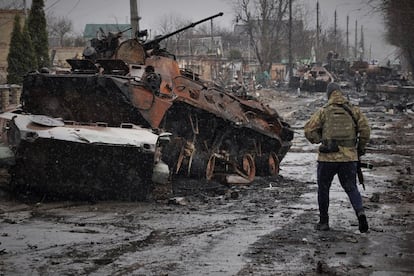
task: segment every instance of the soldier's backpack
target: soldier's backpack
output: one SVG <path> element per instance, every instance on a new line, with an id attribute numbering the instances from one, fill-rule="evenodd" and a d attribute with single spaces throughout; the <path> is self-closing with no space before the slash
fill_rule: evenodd
<path id="1" fill-rule="evenodd" d="M 325 109 L 325 120 L 323 125 L 322 138 L 323 141 L 327 141 L 329 143 L 333 142 L 340 146 L 351 147 L 356 145 L 357 132 L 356 129 L 357 127 L 356 122 L 353 117 L 352 112 L 348 106 L 344 105 L 334 104 L 329 104 Z"/>

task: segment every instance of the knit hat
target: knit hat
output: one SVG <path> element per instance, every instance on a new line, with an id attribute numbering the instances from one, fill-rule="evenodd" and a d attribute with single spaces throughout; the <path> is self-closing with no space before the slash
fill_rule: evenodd
<path id="1" fill-rule="evenodd" d="M 337 90 L 337 91 L 341 91 L 341 89 L 339 85 L 340 84 L 338 84 L 334 82 L 330 82 L 327 86 L 326 93 L 327 91 L 327 95 L 328 101 L 330 97 L 333 92 Z"/>

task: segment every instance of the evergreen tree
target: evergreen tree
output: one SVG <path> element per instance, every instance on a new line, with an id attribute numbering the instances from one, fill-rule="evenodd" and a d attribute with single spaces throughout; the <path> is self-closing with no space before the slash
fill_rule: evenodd
<path id="1" fill-rule="evenodd" d="M 8 84 L 21 84 L 23 76 L 26 72 L 24 71 L 24 67 L 22 61 L 24 58 L 23 56 L 25 55 L 23 43 L 23 35 L 21 29 L 20 20 L 20 16 L 16 15 L 14 19 L 14 23 L 13 30 L 11 35 L 11 39 L 9 53 L 7 59 L 8 63 L 7 72 L 8 72 L 7 79 Z"/>
<path id="2" fill-rule="evenodd" d="M 25 55 L 23 55 L 24 61 L 23 59 L 24 68 L 26 72 L 33 71 L 37 69 L 37 61 L 32 41 L 29 32 L 29 28 L 27 22 L 26 23 L 23 28 L 22 37 L 22 41 L 25 52 Z"/>
<path id="3" fill-rule="evenodd" d="M 28 21 L 29 31 L 37 61 L 38 68 L 47 67 L 50 65 L 48 41 L 48 38 L 46 26 L 46 19 L 44 11 L 44 0 L 33 0 L 32 2 L 31 9 L 29 14 Z"/>

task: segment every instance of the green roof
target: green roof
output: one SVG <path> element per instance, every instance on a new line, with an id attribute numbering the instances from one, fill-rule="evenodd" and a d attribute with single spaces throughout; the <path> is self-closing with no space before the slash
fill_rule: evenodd
<path id="1" fill-rule="evenodd" d="M 111 32 L 115 33 L 125 31 L 124 33 L 123 32 L 123 37 L 127 37 L 127 38 L 131 37 L 131 30 L 126 31 L 125 30 L 129 29 L 131 26 L 130 24 L 86 24 L 85 27 L 83 35 L 84 38 L 89 39 L 94 38 L 101 34 L 100 32 L 100 28 L 106 33 Z"/>

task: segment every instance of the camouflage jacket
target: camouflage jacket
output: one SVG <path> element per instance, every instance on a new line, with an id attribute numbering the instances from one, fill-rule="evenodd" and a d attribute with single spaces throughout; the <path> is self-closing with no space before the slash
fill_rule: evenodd
<path id="1" fill-rule="evenodd" d="M 361 112 L 359 108 L 351 105 L 342 94 L 340 91 L 333 91 L 327 104 L 312 115 L 309 121 L 305 123 L 304 129 L 305 137 L 312 143 L 317 144 L 322 142 L 322 132 L 326 116 L 325 108 L 330 105 L 337 104 L 345 105 L 349 106 L 356 121 L 358 131 L 357 136 L 358 138 L 356 146 L 351 147 L 339 146 L 339 152 L 323 153 L 319 152 L 318 161 L 333 162 L 343 162 L 358 161 L 358 149 L 363 150 L 368 142 L 370 137 L 370 128 L 366 116 Z"/>

